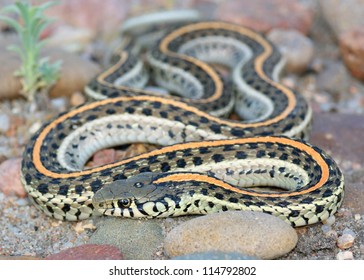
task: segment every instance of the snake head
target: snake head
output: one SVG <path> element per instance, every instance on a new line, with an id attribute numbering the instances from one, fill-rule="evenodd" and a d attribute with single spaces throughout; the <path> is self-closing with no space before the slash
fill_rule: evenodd
<path id="1" fill-rule="evenodd" d="M 148 172 L 145 173 L 141 173 L 124 180 L 117 180 L 105 186 L 95 193 L 92 200 L 95 209 L 104 215 L 121 216 L 136 218 L 150 216 L 147 210 L 155 205 L 155 202 L 162 191 L 153 183 L 159 174 Z"/>

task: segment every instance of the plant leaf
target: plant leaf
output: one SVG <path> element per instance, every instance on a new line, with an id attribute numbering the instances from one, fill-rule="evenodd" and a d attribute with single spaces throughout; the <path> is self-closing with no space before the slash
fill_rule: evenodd
<path id="1" fill-rule="evenodd" d="M 24 26 L 29 26 L 30 20 L 30 6 L 25 2 L 16 2 L 15 4 L 19 11 L 19 14 L 22 19 L 24 22 Z"/>
<path id="2" fill-rule="evenodd" d="M 0 20 L 4 21 L 6 24 L 15 29 L 21 41 L 21 46 L 13 45 L 9 47 L 9 50 L 16 52 L 22 60 L 22 65 L 14 74 L 21 77 L 22 88 L 21 92 L 31 100 L 36 92 L 40 90 L 47 90 L 58 79 L 61 66 L 61 61 L 50 63 L 48 57 L 39 59 L 41 48 L 45 45 L 45 40 L 40 40 L 40 36 L 42 32 L 53 20 L 47 18 L 42 12 L 52 6 L 58 4 L 58 2 L 49 2 L 36 6 L 32 6 L 29 1 L 17 2 L 0 10 L 0 13 L 13 13 L 20 18 L 20 22 L 11 17 L 0 14 Z"/>

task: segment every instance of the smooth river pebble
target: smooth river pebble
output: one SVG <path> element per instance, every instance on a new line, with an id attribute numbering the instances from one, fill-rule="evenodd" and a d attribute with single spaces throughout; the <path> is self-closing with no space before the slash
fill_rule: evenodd
<path id="1" fill-rule="evenodd" d="M 219 213 L 211 214 L 190 220 L 178 226 L 169 232 L 166 237 L 164 246 L 166 254 L 171 257 L 189 254 L 200 253 L 214 251 L 229 253 L 238 253 L 262 259 L 273 259 L 281 256 L 289 252 L 296 246 L 297 240 L 297 235 L 295 230 L 290 226 L 278 218 L 270 215 L 258 212 L 249 212 L 229 211 Z"/>

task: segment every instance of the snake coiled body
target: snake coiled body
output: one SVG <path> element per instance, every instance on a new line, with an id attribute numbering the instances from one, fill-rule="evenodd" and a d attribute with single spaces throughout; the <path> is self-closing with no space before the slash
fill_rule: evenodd
<path id="1" fill-rule="evenodd" d="M 335 162 L 323 151 L 298 138 L 307 139 L 313 113 L 302 95 L 277 82 L 282 59 L 276 48 L 260 35 L 246 28 L 222 22 L 201 22 L 183 26 L 169 32 L 147 53 L 147 60 L 153 69 L 151 75 L 157 83 L 178 96 L 159 96 L 152 92 L 141 89 L 148 79 L 148 73 L 134 53 L 133 39 L 115 56 L 113 65 L 90 82 L 86 89 L 87 94 L 98 101 L 89 102 L 62 114 L 42 127 L 32 138 L 25 150 L 22 166 L 22 175 L 25 188 L 37 207 L 50 216 L 62 220 L 78 220 L 90 217 L 95 207 L 102 214 L 132 217 L 160 217 L 207 213 L 228 210 L 245 210 L 262 211 L 278 216 L 294 226 L 316 223 L 334 214 L 342 202 L 344 186 L 342 173 Z M 84 164 L 93 153 L 99 149 L 134 142 L 144 142 L 166 146 L 157 150 L 115 163 L 84 170 Z M 231 78 L 224 77 L 206 62 L 223 64 L 231 69 Z M 244 120 L 234 121 L 225 118 L 233 109 Z M 281 189 L 257 189 L 251 187 L 276 187 Z"/>

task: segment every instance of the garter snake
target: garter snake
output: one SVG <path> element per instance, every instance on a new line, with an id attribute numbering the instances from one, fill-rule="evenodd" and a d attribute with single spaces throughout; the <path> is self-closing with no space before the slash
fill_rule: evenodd
<path id="1" fill-rule="evenodd" d="M 148 79 L 143 62 L 136 58 L 132 38 L 113 59 L 114 64 L 90 82 L 86 89 L 87 94 L 96 101 L 88 102 L 62 114 L 43 126 L 32 138 L 25 149 L 22 164 L 22 178 L 25 188 L 34 204 L 48 215 L 57 219 L 74 221 L 89 218 L 95 208 L 102 214 L 131 217 L 160 217 L 207 213 L 228 210 L 249 210 L 266 212 L 279 217 L 296 227 L 319 222 L 334 214 L 342 202 L 344 186 L 342 173 L 335 162 L 323 151 L 298 138 L 307 139 L 311 121 L 311 109 L 301 95 L 277 81 L 282 59 L 276 48 L 262 36 L 244 27 L 222 22 L 199 22 L 181 26 L 168 32 L 146 55 L 146 59 L 151 66 L 151 74 L 156 82 L 177 96 L 159 96 L 152 92 L 141 89 Z M 165 147 L 118 162 L 89 169 L 83 168 L 86 161 L 96 150 L 134 142 L 146 142 L 160 145 Z M 231 67 L 231 77 L 224 77 L 213 67 L 208 64 L 212 62 Z M 223 118 L 234 108 L 243 121 L 235 121 Z M 256 188 L 252 187 L 275 187 L 280 189 Z"/>

